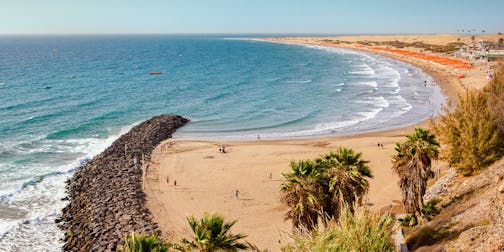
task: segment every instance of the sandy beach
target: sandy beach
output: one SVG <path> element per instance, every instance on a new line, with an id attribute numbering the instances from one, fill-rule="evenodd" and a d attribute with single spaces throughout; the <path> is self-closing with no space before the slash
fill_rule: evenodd
<path id="1" fill-rule="evenodd" d="M 291 222 L 283 220 L 286 209 L 280 202 L 280 193 L 281 173 L 289 170 L 289 162 L 293 160 L 313 158 L 342 146 L 346 146 L 363 153 L 363 158 L 370 161 L 369 165 L 375 177 L 370 181 L 370 191 L 367 198 L 368 205 L 374 210 L 395 206 L 395 211 L 400 212 L 400 191 L 396 184 L 398 178 L 392 172 L 390 158 L 394 151 L 394 144 L 402 140 L 403 135 L 413 131 L 413 126 L 403 129 L 345 137 L 297 140 L 252 141 L 220 142 L 173 139 L 165 142 L 155 150 L 152 160 L 148 167 L 145 190 L 148 197 L 148 207 L 153 213 L 165 235 L 173 237 L 187 236 L 191 233 L 185 218 L 190 215 L 201 216 L 205 211 L 221 213 L 228 219 L 239 219 L 233 231 L 248 234 L 248 240 L 260 247 L 278 251 L 280 247 L 279 241 L 286 242 L 285 237 L 291 230 Z M 227 153 L 219 153 L 220 144 L 225 144 Z M 383 144 L 383 148 L 376 147 L 379 141 Z M 235 190 L 239 190 L 239 198 L 235 197 Z M 173 186 L 176 179 L 178 186 Z"/>
<path id="2" fill-rule="evenodd" d="M 344 137 L 328 137 L 313 139 L 238 141 L 229 141 L 223 142 L 180 139 L 169 139 L 156 148 L 149 163 L 145 165 L 146 173 L 144 190 L 147 195 L 148 205 L 166 238 L 189 237 L 191 233 L 185 217 L 192 215 L 201 216 L 203 212 L 216 212 L 225 216 L 228 220 L 239 219 L 233 230 L 236 233 L 244 233 L 248 235 L 247 240 L 261 248 L 279 252 L 281 244 L 288 242 L 287 234 L 291 232 L 291 224 L 283 218 L 286 209 L 280 202 L 281 173 L 289 170 L 290 160 L 311 159 L 342 146 L 348 147 L 363 153 L 363 158 L 370 161 L 369 165 L 375 177 L 370 180 L 370 190 L 366 200 L 372 211 L 393 207 L 394 212 L 401 212 L 400 201 L 401 197 L 397 182 L 397 176 L 391 171 L 391 157 L 394 152 L 395 143 L 404 140 L 403 136 L 412 132 L 415 126 L 403 128 Z M 487 66 L 486 62 L 475 62 L 472 69 L 455 70 L 413 58 L 384 52 L 373 51 L 368 48 L 358 46 L 354 42 L 363 40 L 384 41 L 394 40 L 403 41 L 422 41 L 439 44 L 445 44 L 458 40 L 456 35 L 429 35 L 427 36 L 383 36 L 361 37 L 339 37 L 334 39 L 349 41 L 353 43 L 338 46 L 380 54 L 416 65 L 433 77 L 449 99 L 454 101 L 458 93 L 466 87 L 480 88 L 486 82 L 484 78 Z M 277 42 L 320 44 L 320 38 L 270 39 Z M 227 153 L 219 153 L 220 144 L 225 144 Z M 457 77 L 462 73 L 468 76 L 462 80 Z M 376 147 L 378 142 L 384 144 L 383 148 Z M 234 195 L 237 189 L 240 196 Z"/>

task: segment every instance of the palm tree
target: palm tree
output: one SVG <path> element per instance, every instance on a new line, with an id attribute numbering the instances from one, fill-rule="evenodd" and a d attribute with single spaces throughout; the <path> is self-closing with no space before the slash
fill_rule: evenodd
<path id="1" fill-rule="evenodd" d="M 167 243 L 155 236 L 136 235 L 133 231 L 130 236 L 125 238 L 125 244 L 123 248 L 118 251 L 129 252 L 167 252 L 172 245 Z"/>
<path id="2" fill-rule="evenodd" d="M 313 162 L 309 160 L 305 161 L 302 160 L 298 162 L 291 161 L 290 168 L 292 169 L 290 173 L 284 173 L 283 175 L 286 180 L 281 186 L 282 197 L 281 199 L 283 203 L 287 205 L 289 209 L 285 216 L 285 219 L 291 219 L 293 227 L 300 230 L 310 230 L 317 226 L 319 204 L 316 193 L 319 185 L 315 182 L 320 175 Z"/>
<path id="3" fill-rule="evenodd" d="M 193 216 L 187 218 L 189 224 L 194 234 L 194 239 L 190 241 L 186 239 L 182 239 L 182 243 L 186 245 L 191 251 L 191 249 L 204 252 L 221 251 L 233 251 L 244 250 L 248 248 L 246 244 L 239 241 L 247 236 L 243 234 L 237 234 L 235 235 L 230 233 L 230 228 L 238 221 L 234 220 L 229 222 L 225 222 L 224 217 L 220 216 L 222 215 L 205 213 L 200 220 Z"/>
<path id="4" fill-rule="evenodd" d="M 351 208 L 352 213 L 354 204 L 360 204 L 362 198 L 368 191 L 369 185 L 365 177 L 372 177 L 371 173 L 366 164 L 368 162 L 361 159 L 362 153 L 355 153 L 351 149 L 340 147 L 336 153 L 331 152 L 312 161 L 308 161 L 291 162 L 291 172 L 283 175 L 286 180 L 282 185 L 281 190 L 283 194 L 282 201 L 290 208 L 286 215 L 286 219 L 292 219 L 294 228 L 311 230 L 316 228 L 319 218 L 326 226 L 330 219 L 339 219 L 341 210 L 346 206 Z"/>
<path id="5" fill-rule="evenodd" d="M 338 220 L 342 209 L 346 207 L 353 213 L 354 211 L 354 206 L 362 203 L 362 199 L 369 189 L 369 184 L 366 178 L 371 178 L 373 177 L 369 168 L 366 164 L 369 162 L 362 159 L 362 153 L 356 153 L 350 148 L 340 147 L 336 153 L 331 152 L 315 161 L 318 165 L 326 168 L 326 187 L 329 196 L 325 202 L 324 206 L 324 210 L 327 216 Z"/>
<path id="6" fill-rule="evenodd" d="M 435 140 L 435 135 L 431 134 L 428 130 L 420 128 L 415 128 L 415 133 L 406 136 L 407 140 L 401 143 L 397 143 L 395 149 L 397 152 L 392 159 L 393 165 L 393 170 L 400 176 L 399 185 L 402 191 L 403 204 L 407 213 L 412 214 L 416 223 L 417 214 L 421 214 L 423 203 L 423 197 L 425 193 L 428 178 L 433 175 L 431 168 L 431 160 L 438 158 L 439 152 L 438 148 L 440 144 Z"/>

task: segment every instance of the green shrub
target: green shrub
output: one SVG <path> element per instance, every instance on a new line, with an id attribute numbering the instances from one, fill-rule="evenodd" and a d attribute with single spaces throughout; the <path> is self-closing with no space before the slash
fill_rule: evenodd
<path id="1" fill-rule="evenodd" d="M 243 234 L 232 234 L 230 230 L 237 220 L 229 221 L 225 221 L 224 217 L 218 214 L 204 213 L 203 218 L 196 218 L 194 215 L 187 218 L 190 227 L 194 234 L 194 236 L 191 240 L 185 239 L 181 239 L 182 245 L 180 248 L 189 251 L 211 252 L 214 251 L 236 251 L 249 249 L 243 239 L 247 236 Z"/>
<path id="2" fill-rule="evenodd" d="M 409 214 L 403 217 L 404 218 L 399 218 L 398 220 L 401 225 L 401 226 L 408 227 L 415 226 L 417 223 L 417 221 L 413 215 L 409 215 Z"/>
<path id="3" fill-rule="evenodd" d="M 460 172 L 465 175 L 470 175 L 479 170 L 485 168 L 500 158 L 504 155 L 504 67 L 501 66 L 496 72 L 493 79 L 484 87 L 483 91 L 475 90 L 467 90 L 464 95 L 459 95 L 459 103 L 453 110 L 445 109 L 445 115 L 440 116 L 440 120 L 434 123 L 434 127 L 440 137 L 441 141 L 447 146 L 442 152 L 442 158 L 447 161 Z"/>
<path id="4" fill-rule="evenodd" d="M 423 227 L 406 238 L 406 242 L 408 246 L 408 248 L 414 250 L 419 247 L 432 245 L 440 242 L 441 240 L 449 235 L 449 231 L 444 228 L 437 230 L 429 226 L 425 226 L 427 227 Z"/>
<path id="5" fill-rule="evenodd" d="M 382 217 L 371 214 L 368 211 L 356 212 L 354 216 L 349 209 L 345 208 L 342 213 L 338 222 L 333 221 L 322 231 L 313 230 L 309 233 L 293 235 L 294 243 L 283 247 L 282 251 L 294 252 L 341 251 L 396 251 L 392 239 L 392 233 L 393 219 L 387 215 Z"/>
<path id="6" fill-rule="evenodd" d="M 422 215 L 429 220 L 431 219 L 438 214 L 439 214 L 440 210 L 435 206 L 442 200 L 437 199 L 433 199 L 427 203 L 423 205 L 422 211 Z"/>
<path id="7" fill-rule="evenodd" d="M 447 161 L 460 172 L 465 175 L 470 175 L 479 170 L 485 168 L 500 158 L 504 153 L 504 134 L 498 128 L 498 117 L 488 108 L 488 96 L 484 92 L 477 90 L 467 90 L 464 95 L 459 96 L 459 104 L 451 111 L 447 109 L 444 114 L 434 126 L 440 138 L 441 142 L 445 144 L 441 158 Z"/>
<path id="8" fill-rule="evenodd" d="M 118 251 L 127 252 L 167 252 L 172 245 L 164 241 L 153 235 L 149 236 L 140 234 L 135 235 L 133 231 L 130 236 L 126 237 L 124 247 Z"/>
<path id="9" fill-rule="evenodd" d="M 488 97 L 488 106 L 493 114 L 496 116 L 498 129 L 502 132 L 504 132 L 504 66 L 500 66 L 497 70 L 493 79 L 485 86 L 484 91 Z"/>

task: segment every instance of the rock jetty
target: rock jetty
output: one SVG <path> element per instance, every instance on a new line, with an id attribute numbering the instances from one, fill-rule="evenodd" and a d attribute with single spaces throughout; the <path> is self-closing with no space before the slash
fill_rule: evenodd
<path id="1" fill-rule="evenodd" d="M 60 227 L 65 233 L 63 251 L 115 251 L 119 246 L 124 244 L 124 238 L 133 231 L 139 233 L 160 235 L 160 231 L 151 214 L 146 207 L 145 196 L 142 190 L 142 160 L 149 160 L 153 149 L 164 140 L 170 138 L 177 128 L 187 123 L 188 119 L 172 114 L 163 114 L 152 118 L 136 126 L 118 139 L 103 152 L 76 170 L 72 178 L 68 180 L 66 188 L 70 204 L 64 208 L 61 216 L 57 221 Z"/>

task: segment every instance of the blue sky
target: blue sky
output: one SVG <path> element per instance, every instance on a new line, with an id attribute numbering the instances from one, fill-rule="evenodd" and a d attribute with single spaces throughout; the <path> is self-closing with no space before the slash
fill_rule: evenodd
<path id="1" fill-rule="evenodd" d="M 485 30 L 489 33 L 504 32 L 504 18 L 501 13 L 504 8 L 504 0 L 425 0 L 421 1 L 403 0 L 358 0 L 348 1 L 310 0 L 149 0 L 0 0 L 0 34 L 112 34 L 151 33 L 330 33 L 334 34 L 393 33 L 455 33 L 460 29 L 468 29 Z"/>

